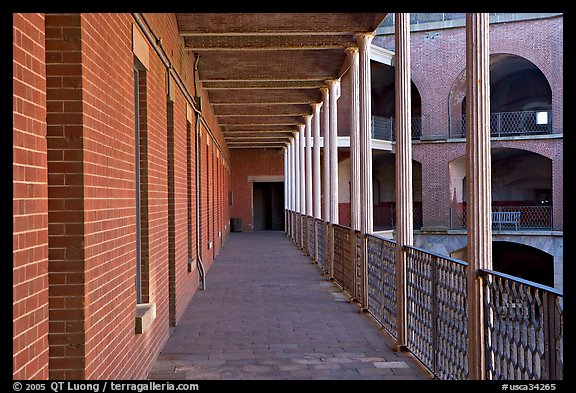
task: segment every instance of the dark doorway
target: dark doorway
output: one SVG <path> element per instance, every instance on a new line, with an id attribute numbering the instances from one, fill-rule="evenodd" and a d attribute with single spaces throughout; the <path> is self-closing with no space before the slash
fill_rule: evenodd
<path id="1" fill-rule="evenodd" d="M 253 182 L 253 230 L 284 230 L 284 182 Z"/>

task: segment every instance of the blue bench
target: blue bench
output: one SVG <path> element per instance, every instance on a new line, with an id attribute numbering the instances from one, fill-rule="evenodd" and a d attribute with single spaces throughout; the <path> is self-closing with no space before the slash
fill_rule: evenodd
<path id="1" fill-rule="evenodd" d="M 493 225 L 497 225 L 499 230 L 501 230 L 503 225 L 513 225 L 517 231 L 518 230 L 518 226 L 520 219 L 521 212 L 492 212 L 492 221 Z"/>

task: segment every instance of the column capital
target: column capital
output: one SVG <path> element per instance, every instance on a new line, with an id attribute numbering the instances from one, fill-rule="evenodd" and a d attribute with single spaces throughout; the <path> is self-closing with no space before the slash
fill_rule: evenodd
<path id="1" fill-rule="evenodd" d="M 311 122 L 312 116 L 314 115 L 310 114 L 308 115 L 303 115 L 303 120 L 304 118 L 305 124 L 306 124 L 310 122 Z"/>
<path id="2" fill-rule="evenodd" d="M 314 114 L 318 113 L 320 109 L 323 104 L 322 102 L 317 102 L 319 103 L 311 103 L 310 105 L 314 113 Z"/>
<path id="3" fill-rule="evenodd" d="M 299 132 L 303 132 L 304 128 L 305 128 L 305 124 L 298 124 L 297 126 L 299 130 L 297 131 Z"/>
<path id="4" fill-rule="evenodd" d="M 359 44 L 359 47 L 363 50 L 367 49 L 371 43 L 372 39 L 376 36 L 373 32 L 366 32 L 362 33 L 358 33 L 354 35 L 354 36 Z"/>
<path id="5" fill-rule="evenodd" d="M 329 89 L 336 88 L 340 83 L 340 78 L 336 78 L 338 79 L 334 79 L 326 80 L 325 82 L 327 85 Z"/>
<path id="6" fill-rule="evenodd" d="M 322 86 L 324 87 L 320 87 L 319 89 L 323 97 L 323 100 L 326 100 L 328 96 L 329 92 L 329 90 L 327 86 Z"/>
<path id="7" fill-rule="evenodd" d="M 345 48 L 345 52 L 349 55 L 352 55 L 360 53 L 359 52 L 359 47 L 357 46 L 348 46 Z"/>
<path id="8" fill-rule="evenodd" d="M 339 98 L 340 94 L 340 84 L 341 80 L 339 78 L 337 79 L 326 80 L 325 82 L 328 86 L 330 92 L 331 98 L 329 99 L 337 98 L 335 99 Z"/>

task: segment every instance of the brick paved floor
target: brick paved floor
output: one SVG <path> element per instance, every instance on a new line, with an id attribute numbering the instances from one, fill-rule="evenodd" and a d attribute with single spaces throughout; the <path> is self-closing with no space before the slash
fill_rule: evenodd
<path id="1" fill-rule="evenodd" d="M 391 351 L 393 343 L 368 314 L 361 313 L 357 304 L 351 304 L 337 285 L 327 280 L 315 265 L 282 232 L 264 231 L 247 233 L 232 233 L 207 275 L 207 289 L 196 293 L 156 361 L 147 378 L 154 380 L 178 379 L 205 380 L 228 380 L 249 379 L 266 380 L 403 379 L 432 379 L 410 354 Z"/>

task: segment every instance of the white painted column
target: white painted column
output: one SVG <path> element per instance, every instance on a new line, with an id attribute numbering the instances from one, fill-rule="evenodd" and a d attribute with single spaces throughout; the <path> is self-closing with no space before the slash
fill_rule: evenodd
<path id="1" fill-rule="evenodd" d="M 312 148 L 311 125 L 312 115 L 304 115 L 305 125 L 305 140 L 306 138 L 305 153 L 306 160 L 305 164 L 306 200 L 306 216 L 312 216 L 313 212 L 312 177 Z"/>
<path id="2" fill-rule="evenodd" d="M 404 245 L 413 246 L 412 152 L 411 133 L 411 85 L 410 62 L 410 13 L 395 13 L 395 124 L 396 146 L 396 193 L 395 197 L 396 203 L 396 265 L 397 341 L 396 345 L 398 349 L 406 347 L 407 341 L 406 300 L 406 255 L 404 249 Z"/>
<path id="3" fill-rule="evenodd" d="M 293 212 L 293 205 L 292 192 L 293 188 L 292 181 L 292 149 L 293 145 L 291 139 L 287 146 L 287 157 L 288 157 L 287 176 L 286 180 L 287 186 L 287 192 L 285 196 L 288 201 L 288 209 Z"/>
<path id="4" fill-rule="evenodd" d="M 299 156 L 300 172 L 300 176 L 298 180 L 300 184 L 300 209 L 299 213 L 305 216 L 306 212 L 306 189 L 305 178 L 306 174 L 305 161 L 305 135 L 304 124 L 298 124 L 299 134 Z"/>
<path id="5" fill-rule="evenodd" d="M 323 103 L 314 103 L 311 104 L 313 115 L 313 216 L 317 219 L 321 219 L 321 174 L 320 167 L 321 169 L 320 158 L 320 109 Z"/>
<path id="6" fill-rule="evenodd" d="M 468 358 L 469 380 L 485 380 L 484 347 L 484 325 L 482 309 L 482 281 L 478 273 L 478 269 L 492 269 L 492 232 L 491 165 L 490 116 L 489 42 L 489 13 L 468 13 L 466 19 L 466 81 L 467 89 L 466 122 L 467 168 L 466 172 L 467 182 L 467 240 L 468 266 L 467 270 L 468 332 Z"/>
<path id="7" fill-rule="evenodd" d="M 324 161 L 323 165 L 324 181 L 324 205 L 322 219 L 326 222 L 330 222 L 330 203 L 331 198 L 330 193 L 330 147 L 329 124 L 329 115 L 330 109 L 328 88 L 323 86 L 320 90 L 322 94 L 323 116 L 323 149 Z"/>
<path id="8" fill-rule="evenodd" d="M 350 198 L 351 208 L 351 229 L 360 231 L 360 176 L 361 172 L 360 167 L 360 131 L 359 114 L 360 110 L 359 101 L 359 51 L 358 47 L 350 47 L 345 50 L 348 57 L 350 78 L 351 82 L 350 93 L 350 142 L 351 172 L 350 176 L 351 186 Z"/>
<path id="9" fill-rule="evenodd" d="M 288 182 L 287 184 L 288 178 L 288 147 L 284 145 L 283 150 L 284 162 L 283 160 L 284 168 L 284 196 L 285 194 L 284 203 L 284 209 L 287 210 L 289 209 L 289 205 L 288 200 L 286 197 L 288 194 Z"/>
<path id="10" fill-rule="evenodd" d="M 330 222 L 333 224 L 339 224 L 339 213 L 338 182 L 338 158 L 337 135 L 337 100 L 340 94 L 340 79 L 326 81 L 329 91 L 330 110 L 329 113 L 329 124 L 330 144 L 329 148 L 330 152 L 330 194 L 331 198 L 330 203 Z"/>
<path id="11" fill-rule="evenodd" d="M 294 186 L 295 194 L 295 213 L 301 213 L 301 201 L 300 184 L 301 186 L 300 179 L 300 158 L 301 160 L 300 151 L 300 138 L 298 133 L 296 131 L 293 143 L 294 141 L 294 158 L 295 156 L 294 165 L 294 182 L 295 188 Z"/>
<path id="12" fill-rule="evenodd" d="M 360 84 L 359 105 L 360 110 L 359 114 L 360 130 L 360 170 L 361 174 L 360 179 L 360 229 L 363 234 L 369 234 L 373 232 L 373 198 L 372 165 L 371 130 L 371 82 L 370 59 L 370 45 L 374 35 L 373 33 L 363 33 L 355 36 L 359 44 L 359 57 L 360 71 L 359 80 Z"/>

